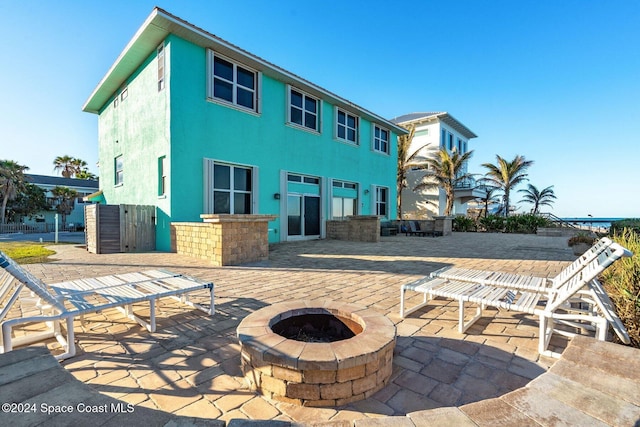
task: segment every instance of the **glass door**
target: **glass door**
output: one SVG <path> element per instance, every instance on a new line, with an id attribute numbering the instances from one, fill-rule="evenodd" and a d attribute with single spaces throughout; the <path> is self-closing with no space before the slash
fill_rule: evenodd
<path id="1" fill-rule="evenodd" d="M 287 199 L 287 212 L 288 240 L 319 238 L 320 234 L 320 196 L 312 195 L 288 194 Z"/>

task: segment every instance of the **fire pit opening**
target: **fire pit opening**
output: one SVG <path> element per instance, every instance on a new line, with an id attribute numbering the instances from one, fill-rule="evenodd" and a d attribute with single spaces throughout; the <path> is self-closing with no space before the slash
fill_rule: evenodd
<path id="1" fill-rule="evenodd" d="M 375 310 L 354 304 L 329 301 L 302 300 L 275 304 L 257 310 L 243 319 L 237 329 L 241 350 L 242 369 L 248 386 L 271 399 L 304 406 L 340 406 L 370 397 L 385 386 L 391 378 L 393 353 L 395 345 L 396 329 L 392 321 Z"/>
<path id="2" fill-rule="evenodd" d="M 274 324 L 272 327 L 273 332 L 285 338 L 303 342 L 327 343 L 349 339 L 362 332 L 363 329 L 361 325 L 350 319 L 332 314 L 328 313 L 326 314 L 304 314 L 283 319 Z"/>

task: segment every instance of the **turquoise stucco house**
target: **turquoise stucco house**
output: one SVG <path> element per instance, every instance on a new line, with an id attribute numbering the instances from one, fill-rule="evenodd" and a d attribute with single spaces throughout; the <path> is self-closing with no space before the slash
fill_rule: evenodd
<path id="1" fill-rule="evenodd" d="M 275 214 L 277 219 L 269 223 L 269 242 L 324 238 L 326 220 L 353 215 L 379 215 L 394 220 L 396 193 L 397 135 L 407 133 L 403 128 L 326 90 L 217 37 L 161 9 L 155 8 L 84 104 L 83 111 L 98 114 L 100 189 L 106 203 L 157 206 L 156 244 L 158 250 L 170 251 L 170 222 L 200 221 L 200 214 Z"/>

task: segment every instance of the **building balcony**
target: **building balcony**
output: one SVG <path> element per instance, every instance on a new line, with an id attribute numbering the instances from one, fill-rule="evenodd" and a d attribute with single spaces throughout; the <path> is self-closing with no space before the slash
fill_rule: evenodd
<path id="1" fill-rule="evenodd" d="M 463 181 L 459 182 L 454 189 L 454 197 L 461 203 L 466 203 L 473 200 L 481 198 L 486 196 L 486 192 L 483 188 L 478 186 L 474 178 L 470 178 Z"/>

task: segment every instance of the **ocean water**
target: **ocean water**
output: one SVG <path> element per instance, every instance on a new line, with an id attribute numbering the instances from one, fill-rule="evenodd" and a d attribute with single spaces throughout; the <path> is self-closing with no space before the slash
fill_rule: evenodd
<path id="1" fill-rule="evenodd" d="M 609 228 L 611 225 L 611 223 L 626 218 L 621 218 L 591 217 L 566 217 L 560 219 L 576 225 L 591 226 L 599 228 Z"/>

